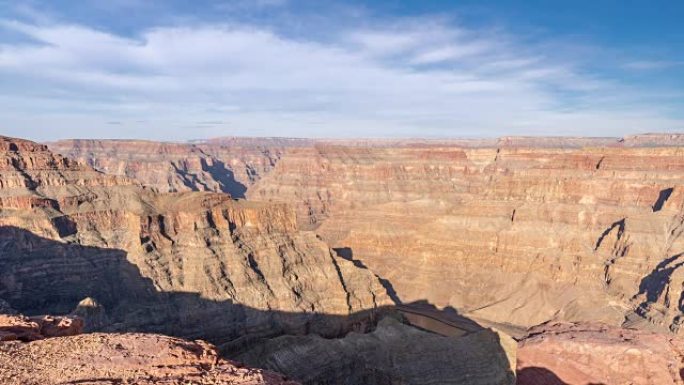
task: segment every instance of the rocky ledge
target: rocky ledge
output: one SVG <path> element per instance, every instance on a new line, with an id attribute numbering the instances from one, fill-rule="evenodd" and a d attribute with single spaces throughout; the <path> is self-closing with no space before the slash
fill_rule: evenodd
<path id="1" fill-rule="evenodd" d="M 531 328 L 529 336 L 520 342 L 517 354 L 518 385 L 586 385 L 590 384 L 670 385 L 684 384 L 684 340 L 670 335 L 654 333 L 646 331 L 616 327 L 595 323 L 588 324 L 554 323 Z"/>
<path id="2" fill-rule="evenodd" d="M 214 346 L 202 341 L 189 341 L 153 334 L 112 334 L 96 333 L 75 336 L 51 338 L 28 343 L 16 341 L 0 343 L 0 383 L 10 385 L 30 385 L 75 384 L 86 385 L 135 384 L 140 385 L 157 384 L 274 385 L 298 385 L 276 373 L 245 367 L 238 363 L 220 358 Z"/>

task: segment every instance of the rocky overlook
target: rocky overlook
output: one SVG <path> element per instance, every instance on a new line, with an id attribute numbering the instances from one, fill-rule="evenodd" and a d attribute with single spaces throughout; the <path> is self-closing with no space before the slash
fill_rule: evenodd
<path id="1" fill-rule="evenodd" d="M 348 384 L 366 380 L 371 384 L 420 384 L 427 375 L 439 384 L 469 377 L 473 384 L 512 385 L 515 380 L 515 343 L 508 337 L 478 325 L 477 337 L 466 335 L 447 336 L 416 329 L 394 309 L 391 287 L 367 268 L 340 251 L 333 251 L 316 233 L 302 228 L 295 208 L 287 203 L 235 200 L 223 192 L 203 191 L 162 192 L 160 188 L 124 175 L 111 175 L 50 151 L 46 146 L 23 140 L 2 137 L 0 177 L 0 305 L 9 327 L 0 327 L 4 339 L 33 342 L 4 342 L 0 351 L 0 368 L 12 367 L 6 378 L 17 383 L 36 383 L 42 377 L 54 378 L 55 383 L 105 383 L 128 381 L 135 383 L 215 383 L 243 383 L 223 375 L 237 373 L 245 383 L 286 383 L 284 379 L 216 360 L 213 346 L 187 340 L 204 339 L 216 345 L 222 356 L 247 361 L 252 367 L 271 368 L 273 362 L 287 362 L 284 373 L 304 383 Z M 433 365 L 434 360 L 447 351 L 459 365 Z M 76 335 L 61 320 L 72 320 L 88 334 Z M 42 335 L 43 325 L 67 331 Z M 287 351 L 280 341 L 308 350 Z M 48 313 L 60 315 L 46 320 L 39 315 Z M 354 354 L 357 345 L 364 355 Z M 346 375 L 360 369 L 358 376 Z M 203 363 L 205 355 L 212 364 Z M 158 334 L 184 338 L 180 340 Z M 28 316 L 10 315 L 19 312 Z"/>
<path id="2" fill-rule="evenodd" d="M 71 314 L 85 321 L 86 332 L 151 332 L 214 342 L 223 354 L 257 367 L 278 371 L 305 384 L 418 384 L 429 378 L 436 383 L 513 384 L 516 376 L 521 384 L 680 383 L 682 300 L 681 260 L 684 250 L 684 148 L 681 135 L 649 135 L 622 138 L 503 138 L 495 140 L 334 141 L 227 138 L 187 144 L 126 141 L 67 141 L 49 145 L 80 160 L 71 160 L 33 142 L 3 137 L 0 173 L 0 294 L 5 308 L 14 308 L 30 317 L 12 316 L 13 330 L 5 329 L 5 339 L 41 340 L 43 325 L 58 331 L 62 318 L 41 319 L 40 314 Z M 235 187 L 247 200 L 233 200 L 228 193 Z M 491 326 L 518 338 L 517 344 Z"/>
<path id="3" fill-rule="evenodd" d="M 637 330 L 620 328 L 597 324 L 581 324 L 553 323 L 538 326 L 530 330 L 529 336 L 523 339 L 518 350 L 518 385 L 616 384 L 649 385 L 677 385 L 684 384 L 682 367 L 684 340 L 673 336 Z"/>

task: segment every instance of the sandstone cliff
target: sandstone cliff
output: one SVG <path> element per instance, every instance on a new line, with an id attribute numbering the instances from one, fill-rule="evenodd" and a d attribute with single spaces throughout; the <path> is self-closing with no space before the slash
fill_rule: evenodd
<path id="1" fill-rule="evenodd" d="M 143 182 L 147 186 L 163 192 L 194 191 L 203 191 L 226 192 L 237 198 L 244 197 L 247 188 L 272 169 L 284 150 L 290 143 L 277 141 L 223 140 L 218 139 L 205 143 L 188 144 L 178 143 L 164 143 L 129 140 L 66 140 L 49 144 L 51 149 L 66 156 L 80 161 L 108 174 L 127 176 Z"/>
<path id="2" fill-rule="evenodd" d="M 250 369 L 239 369 L 232 363 L 218 359 L 214 348 L 200 342 L 189 342 L 157 335 L 129 333 L 133 331 L 157 332 L 191 339 L 204 338 L 218 344 L 223 354 L 244 359 L 257 366 L 270 367 L 270 358 L 284 359 L 285 373 L 310 383 L 349 384 L 422 384 L 427 376 L 437 382 L 507 385 L 514 383 L 514 361 L 502 345 L 511 339 L 484 329 L 470 336 L 442 337 L 387 319 L 376 327 L 377 320 L 393 303 L 381 282 L 372 272 L 349 256 L 338 256 L 313 232 L 300 230 L 296 210 L 285 203 L 235 201 L 225 194 L 210 192 L 158 193 L 166 188 L 144 181 L 142 185 L 126 176 L 108 175 L 49 151 L 44 145 L 3 137 L 0 142 L 0 296 L 6 309 L 12 307 L 26 314 L 71 313 L 86 321 L 86 330 L 120 332 L 124 334 L 93 334 L 40 340 L 16 335 L 5 339 L 38 340 L 28 344 L 5 342 L 0 348 L 0 368 L 8 383 L 37 383 L 46 376 L 56 383 L 201 383 L 287 383 L 279 376 Z M 14 324 L 35 329 L 32 319 L 12 315 Z M 173 147 L 163 144 L 151 151 L 167 157 Z M 144 178 L 146 174 L 122 173 Z"/>
<path id="3" fill-rule="evenodd" d="M 374 275 L 335 255 L 314 233 L 299 231 L 293 211 L 287 205 L 234 201 L 226 194 L 208 193 L 159 194 L 124 177 L 106 175 L 49 151 L 44 145 L 3 137 L 0 141 L 0 296 L 16 309 L 27 314 L 64 314 L 77 308 L 78 314 L 97 316 L 93 323 L 86 317 L 86 325 L 101 330 L 128 331 L 151 331 L 191 338 L 204 338 L 237 350 L 251 339 L 290 333 L 317 333 L 334 336 L 367 326 L 375 310 L 392 302 Z"/>
<path id="4" fill-rule="evenodd" d="M 259 168 L 258 176 L 245 183 L 247 198 L 293 204 L 300 229 L 314 229 L 323 239 L 387 281 L 398 298 L 406 303 L 424 299 L 441 306 L 451 305 L 472 318 L 498 323 L 503 327 L 524 328 L 550 320 L 593 321 L 678 331 L 682 316 L 682 273 L 680 263 L 684 249 L 682 230 L 684 219 L 684 151 L 683 134 L 650 134 L 621 138 L 548 138 L 516 137 L 476 140 L 297 140 L 223 139 L 187 145 L 172 157 L 157 153 L 147 165 L 166 159 L 192 159 L 188 153 L 195 145 L 207 153 L 224 151 L 222 157 L 243 157 L 244 148 L 258 148 L 274 157 L 251 152 L 249 163 L 269 165 Z M 119 162 L 135 165 L 127 159 L 136 151 L 105 140 L 84 147 L 68 142 L 53 144 L 63 152 L 75 154 L 90 162 Z M 157 186 L 157 182 L 138 173 L 142 184 Z M 179 174 L 169 167 L 166 179 L 173 180 Z M 100 146 L 106 150 L 83 150 Z"/>
<path id="5" fill-rule="evenodd" d="M 613 147 L 561 149 L 507 147 L 497 148 L 365 148 L 328 146 L 292 150 L 282 157 L 274 169 L 253 186 L 246 195 L 254 199 L 297 201 L 299 222 L 315 230 L 334 247 L 351 249 L 354 257 L 392 284 L 397 296 L 405 302 L 427 299 L 441 306 L 451 305 L 473 318 L 528 327 L 553 319 L 580 321 L 602 321 L 618 325 L 628 318 L 632 324 L 646 323 L 677 331 L 683 309 L 680 304 L 682 281 L 679 263 L 684 247 L 682 234 L 684 195 L 684 147 Z"/>

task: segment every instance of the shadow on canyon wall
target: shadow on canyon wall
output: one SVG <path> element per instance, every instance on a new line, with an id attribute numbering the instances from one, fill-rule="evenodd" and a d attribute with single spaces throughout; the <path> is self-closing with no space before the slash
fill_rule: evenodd
<path id="1" fill-rule="evenodd" d="M 327 339 L 343 337 L 351 331 L 366 332 L 372 331 L 381 317 L 388 316 L 402 318 L 393 306 L 363 311 L 348 315 L 323 314 L 307 311 L 297 312 L 257 309 L 227 300 L 219 301 L 202 298 L 198 293 L 178 292 L 160 292 L 154 285 L 152 280 L 142 275 L 137 266 L 129 261 L 125 250 L 86 246 L 47 239 L 24 229 L 3 225 L 0 229 L 0 297 L 19 312 L 29 315 L 71 313 L 84 298 L 94 298 L 101 307 L 81 308 L 87 323 L 92 319 L 89 331 L 132 332 L 152 332 L 192 339 L 205 339 L 218 345 L 227 357 L 236 356 L 262 341 L 284 335 L 300 335 L 315 334 Z M 441 311 L 425 301 L 419 305 L 435 314 Z M 478 328 L 499 341 L 497 334 L 486 328 Z M 505 350 L 499 345 L 496 353 L 505 357 Z"/>
<path id="2" fill-rule="evenodd" d="M 368 267 L 360 260 L 354 259 L 353 252 L 350 247 L 340 247 L 338 248 L 332 248 L 338 256 L 353 263 L 356 267 L 368 270 Z M 389 280 L 385 279 L 374 273 L 394 303 L 398 304 L 402 304 L 402 302 L 396 291 Z"/>
<path id="3" fill-rule="evenodd" d="M 205 159 L 201 159 L 201 163 L 202 171 L 208 173 L 214 181 L 218 183 L 219 192 L 228 193 L 234 198 L 239 199 L 244 199 L 247 188 L 245 185 L 235 179 L 234 173 L 231 169 L 227 168 L 224 162 L 214 159 L 209 162 Z M 183 184 L 192 191 L 212 191 L 216 189 L 210 185 L 195 173 L 187 171 L 184 167 L 173 162 L 170 162 L 176 174 L 180 177 Z"/>
<path id="4" fill-rule="evenodd" d="M 234 172 L 226 166 L 224 162 L 217 159 L 213 158 L 211 164 L 210 164 L 205 161 L 202 162 L 202 169 L 210 174 L 215 181 L 217 181 L 222 192 L 230 194 L 234 198 L 244 199 L 247 188 L 245 185 L 235 179 Z"/>

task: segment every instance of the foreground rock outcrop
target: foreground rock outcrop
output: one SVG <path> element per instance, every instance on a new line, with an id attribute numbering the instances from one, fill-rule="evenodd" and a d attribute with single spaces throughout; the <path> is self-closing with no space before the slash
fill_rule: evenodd
<path id="1" fill-rule="evenodd" d="M 0 383 L 10 385 L 51 385 L 82 384 L 95 385 L 128 384 L 144 385 L 161 384 L 175 385 L 188 384 L 241 385 L 297 385 L 297 383 L 271 372 L 251 368 L 220 358 L 215 347 L 201 341 L 191 341 L 151 334 L 112 334 L 95 333 L 75 336 L 51 338 L 29 343 L 15 342 L 0 343 Z"/>
<path id="2" fill-rule="evenodd" d="M 41 316 L 28 317 L 21 315 L 0 314 L 0 341 L 11 341 L 18 340 L 26 342 L 30 341 L 34 341 L 46 338 L 77 335 L 82 333 L 84 328 L 84 323 L 82 319 L 74 317 L 57 317 L 47 315 Z"/>
<path id="3" fill-rule="evenodd" d="M 598 324 L 580 324 L 556 323 L 540 326 L 532 329 L 529 336 L 520 343 L 518 351 L 518 385 L 577 385 L 600 384 L 662 385 L 675 385 L 684 384 L 684 340 L 676 337 L 650 332 L 621 328 Z"/>

